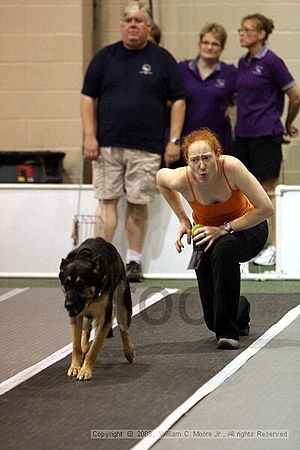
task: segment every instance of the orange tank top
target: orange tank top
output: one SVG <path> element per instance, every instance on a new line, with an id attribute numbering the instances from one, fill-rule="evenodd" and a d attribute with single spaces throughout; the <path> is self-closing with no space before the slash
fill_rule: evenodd
<path id="1" fill-rule="evenodd" d="M 188 202 L 193 211 L 192 216 L 195 223 L 210 226 L 219 226 L 224 224 L 224 222 L 228 222 L 242 216 L 247 212 L 253 208 L 253 206 L 247 197 L 239 190 L 232 190 L 225 173 L 224 166 L 224 158 L 222 164 L 222 171 L 227 184 L 231 190 L 232 194 L 230 198 L 224 202 L 206 205 L 204 205 L 197 201 L 195 195 L 188 171 L 188 165 L 186 168 L 186 173 L 189 185 L 194 199 L 192 202 Z"/>

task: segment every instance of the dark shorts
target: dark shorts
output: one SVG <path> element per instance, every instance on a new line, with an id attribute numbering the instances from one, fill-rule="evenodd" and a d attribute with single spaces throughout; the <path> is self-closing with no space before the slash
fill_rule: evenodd
<path id="1" fill-rule="evenodd" d="M 234 151 L 233 155 L 239 159 L 260 182 L 273 178 L 278 178 L 280 174 L 281 163 L 282 159 L 282 135 L 276 135 L 272 136 L 268 136 L 255 138 L 246 138 L 236 137 L 234 144 Z"/>

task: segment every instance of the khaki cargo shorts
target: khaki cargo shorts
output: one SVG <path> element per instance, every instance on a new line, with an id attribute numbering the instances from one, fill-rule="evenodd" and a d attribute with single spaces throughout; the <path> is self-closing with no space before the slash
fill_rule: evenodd
<path id="1" fill-rule="evenodd" d="M 161 161 L 161 156 L 157 154 L 139 150 L 119 147 L 101 147 L 100 151 L 100 155 L 97 161 L 93 161 L 93 181 L 95 197 L 100 200 L 107 200 L 118 199 L 124 195 L 127 201 L 134 204 L 146 204 L 153 200 L 154 194 L 158 192 L 156 185 L 156 174 L 160 167 Z"/>

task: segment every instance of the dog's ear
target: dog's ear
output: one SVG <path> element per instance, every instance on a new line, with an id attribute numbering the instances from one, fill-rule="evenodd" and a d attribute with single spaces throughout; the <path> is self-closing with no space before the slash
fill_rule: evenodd
<path id="1" fill-rule="evenodd" d="M 94 273 L 99 274 L 101 274 L 102 270 L 101 271 L 102 261 L 102 255 L 99 255 L 93 258 L 94 269 Z"/>
<path id="2" fill-rule="evenodd" d="M 63 258 L 61 261 L 59 274 L 59 278 L 62 282 L 63 278 L 63 273 L 65 268 L 69 262 L 69 260 Z"/>
<path id="3" fill-rule="evenodd" d="M 61 283 L 63 282 L 63 272 L 65 265 L 66 260 L 64 259 L 62 259 L 61 262 L 59 270 L 59 272 L 58 276 Z"/>
<path id="4" fill-rule="evenodd" d="M 93 270 L 95 274 L 102 278 L 101 284 L 102 282 L 102 287 L 106 286 L 106 285 L 108 281 L 108 275 L 106 274 L 105 273 L 103 269 L 103 256 L 101 255 L 99 255 L 93 258 L 94 267 L 94 270 Z"/>
<path id="5" fill-rule="evenodd" d="M 62 258 L 60 266 L 60 272 L 62 272 L 66 265 L 67 265 L 68 261 L 67 259 Z"/>

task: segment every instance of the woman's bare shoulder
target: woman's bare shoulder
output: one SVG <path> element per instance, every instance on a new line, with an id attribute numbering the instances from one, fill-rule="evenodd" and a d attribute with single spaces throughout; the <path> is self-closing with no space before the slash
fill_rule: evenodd
<path id="1" fill-rule="evenodd" d="M 234 189 L 238 187 L 240 179 L 245 177 L 249 172 L 248 171 L 242 162 L 237 158 L 233 156 L 229 155 L 222 155 L 223 167 L 223 169 L 228 180 L 232 188 Z"/>
<path id="2" fill-rule="evenodd" d="M 239 168 L 242 164 L 243 165 L 241 161 L 237 158 L 231 155 L 222 155 L 221 158 L 222 161 L 224 161 L 224 166 L 227 168 L 231 170 L 235 170 Z"/>
<path id="3" fill-rule="evenodd" d="M 159 170 L 157 174 L 157 180 L 159 185 L 166 185 L 171 189 L 177 190 L 181 190 L 185 185 L 186 175 L 186 167 L 181 167 L 174 169 L 164 168 Z"/>

